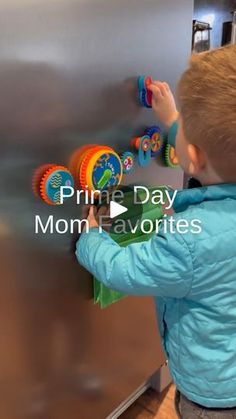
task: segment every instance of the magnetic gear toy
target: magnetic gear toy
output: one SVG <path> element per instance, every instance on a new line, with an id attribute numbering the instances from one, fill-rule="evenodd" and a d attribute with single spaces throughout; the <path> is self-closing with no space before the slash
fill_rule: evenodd
<path id="1" fill-rule="evenodd" d="M 135 157 L 133 153 L 128 151 L 129 152 L 124 152 L 121 156 L 121 160 L 123 168 L 123 173 L 125 174 L 129 174 L 133 172 L 134 170 L 135 161 Z"/>
<path id="2" fill-rule="evenodd" d="M 70 168 L 75 178 L 76 184 L 78 186 L 83 190 L 93 191 L 100 190 L 112 189 L 118 186 L 121 182 L 123 174 L 123 169 L 121 160 L 118 154 L 110 147 L 102 145 L 89 145 L 81 148 L 74 153 L 71 160 Z"/>
<path id="3" fill-rule="evenodd" d="M 138 153 L 138 160 L 139 164 L 141 167 L 145 167 L 150 163 L 151 159 L 151 144 L 150 137 L 146 135 L 143 135 L 145 136 L 135 138 L 132 142 L 133 144 L 133 146 Z"/>
<path id="4" fill-rule="evenodd" d="M 174 169 L 179 167 L 179 162 L 177 157 L 176 154 L 175 148 L 168 144 L 165 146 L 164 155 L 164 159 L 166 166 Z"/>
<path id="5" fill-rule="evenodd" d="M 81 147 L 74 152 L 71 157 L 69 164 L 69 168 L 74 178 L 75 184 L 76 189 L 80 188 L 80 169 L 81 163 L 87 152 L 87 151 L 92 149 L 92 147 L 97 147 L 97 145 L 95 144 L 90 144 Z"/>
<path id="6" fill-rule="evenodd" d="M 45 202 L 50 205 L 61 205 L 60 199 L 61 195 L 60 196 L 61 186 L 67 186 L 74 187 L 74 180 L 70 172 L 66 167 L 53 164 L 50 164 L 39 167 L 36 171 L 33 178 L 33 188 L 36 194 Z"/>
<path id="7" fill-rule="evenodd" d="M 140 76 L 138 79 L 139 100 L 141 106 L 148 108 L 152 108 L 152 93 L 148 88 L 152 82 L 152 80 L 150 76 Z"/>
<path id="8" fill-rule="evenodd" d="M 154 157 L 155 157 L 161 153 L 163 148 L 164 143 L 162 134 L 162 130 L 157 126 L 151 126 L 145 130 L 145 135 L 147 135 L 150 137 L 151 145 L 151 156 Z"/>

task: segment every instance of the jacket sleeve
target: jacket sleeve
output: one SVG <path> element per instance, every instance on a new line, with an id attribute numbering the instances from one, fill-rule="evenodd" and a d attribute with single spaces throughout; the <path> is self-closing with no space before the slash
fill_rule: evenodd
<path id="1" fill-rule="evenodd" d="M 115 290 L 123 292 L 130 295 L 171 297 L 178 298 L 182 298 L 187 295 L 191 288 L 193 274 L 192 259 L 187 245 L 181 235 L 177 234 L 165 234 L 159 233 L 150 240 L 142 243 L 132 244 L 123 249 L 115 243 L 106 232 L 99 233 L 99 229 L 93 229 L 88 233 L 83 233 L 77 243 L 76 255 L 79 262 L 99 280 L 105 285 Z"/>

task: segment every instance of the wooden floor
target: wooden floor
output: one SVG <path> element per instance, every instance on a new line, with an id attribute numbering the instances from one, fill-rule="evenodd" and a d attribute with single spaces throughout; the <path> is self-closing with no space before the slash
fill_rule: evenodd
<path id="1" fill-rule="evenodd" d="M 160 394 L 151 389 L 147 390 L 124 414 L 120 416 L 120 419 L 177 419 L 177 416 L 175 412 L 174 404 L 175 386 L 171 384 L 165 391 Z"/>

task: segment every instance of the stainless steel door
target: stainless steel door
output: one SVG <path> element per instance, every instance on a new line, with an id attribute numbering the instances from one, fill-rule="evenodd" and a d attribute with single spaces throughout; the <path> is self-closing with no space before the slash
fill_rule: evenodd
<path id="1" fill-rule="evenodd" d="M 153 77 L 167 80 L 174 86 L 187 61 L 191 46 L 192 0 L 147 0 L 0 0 L 0 183 L 1 189 L 0 212 L 0 264 L 1 268 L 0 339 L 0 419 L 50 418 L 55 419 L 103 419 L 160 366 L 164 359 L 160 347 L 152 301 L 148 299 L 128 298 L 103 311 L 93 305 L 91 278 L 76 263 L 74 255 L 74 238 L 70 234 L 34 235 L 34 218 L 37 213 L 46 219 L 52 213 L 55 219 L 78 216 L 80 209 L 71 201 L 62 207 L 52 208 L 37 200 L 32 193 L 31 180 L 35 168 L 45 163 L 67 164 L 70 155 L 75 148 L 90 142 L 109 144 L 118 151 L 126 150 L 130 137 L 144 125 L 154 122 L 153 112 L 139 108 L 135 100 L 136 77 L 140 74 L 150 73 Z M 129 178 L 130 182 L 153 184 L 170 183 L 174 188 L 182 185 L 182 173 L 162 168 L 160 163 L 154 161 L 147 170 L 139 169 Z"/>

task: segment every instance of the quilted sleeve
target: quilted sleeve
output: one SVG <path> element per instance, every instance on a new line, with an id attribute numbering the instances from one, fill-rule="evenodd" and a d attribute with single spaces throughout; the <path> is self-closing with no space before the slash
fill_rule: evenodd
<path id="1" fill-rule="evenodd" d="M 187 245 L 181 235 L 177 234 L 164 234 L 160 233 L 147 242 L 132 244 L 123 249 L 115 243 L 106 232 L 99 233 L 99 229 L 93 229 L 88 233 L 83 233 L 77 243 L 76 254 L 78 261 L 100 281 L 105 285 L 115 290 L 123 292 L 130 295 L 148 296 L 156 296 L 182 298 L 187 295 L 191 288 L 193 274 L 192 259 Z"/>

